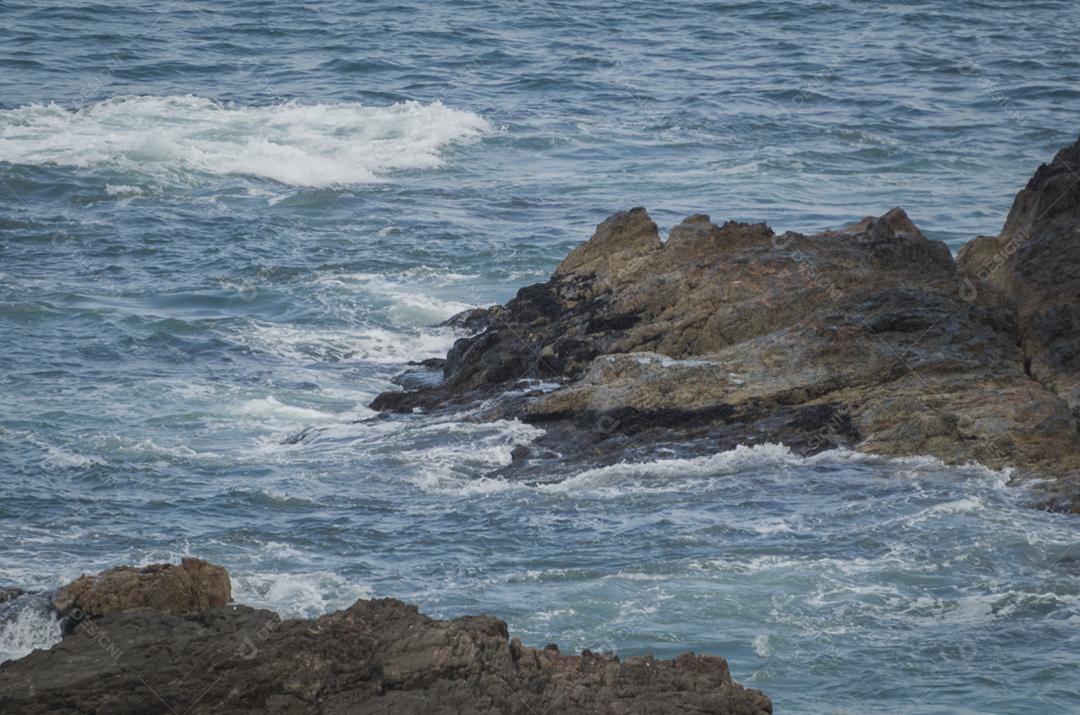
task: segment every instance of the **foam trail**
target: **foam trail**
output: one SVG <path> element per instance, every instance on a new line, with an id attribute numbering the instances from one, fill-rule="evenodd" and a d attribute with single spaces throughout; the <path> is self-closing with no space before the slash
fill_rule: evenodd
<path id="1" fill-rule="evenodd" d="M 116 169 L 170 182 L 189 181 L 192 173 L 253 176 L 295 186 L 318 187 L 368 183 L 395 171 L 433 168 L 442 165 L 441 151 L 450 144 L 473 140 L 492 131 L 492 126 L 478 114 L 450 108 L 437 101 L 425 104 L 411 101 L 384 107 L 370 107 L 355 103 L 301 105 L 295 102 L 259 107 L 245 107 L 189 96 L 129 96 L 112 98 L 73 110 L 54 104 L 31 104 L 0 112 L 0 161 L 32 165 L 49 164 Z M 122 194 L 138 194 L 139 187 L 124 185 Z"/>
<path id="2" fill-rule="evenodd" d="M 563 481 L 539 486 L 542 491 L 553 492 L 572 492 L 582 489 L 606 488 L 622 485 L 628 479 L 658 480 L 668 478 L 685 478 L 708 477 L 761 468 L 793 466 L 806 461 L 781 444 L 766 443 L 752 446 L 739 445 L 734 449 L 703 457 L 661 459 L 639 463 L 619 463 L 608 466 L 585 470 Z"/>

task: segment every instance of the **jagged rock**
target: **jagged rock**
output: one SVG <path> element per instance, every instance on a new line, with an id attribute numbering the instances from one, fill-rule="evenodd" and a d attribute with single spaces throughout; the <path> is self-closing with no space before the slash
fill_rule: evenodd
<path id="1" fill-rule="evenodd" d="M 96 576 L 83 575 L 73 582 L 58 589 L 53 598 L 53 604 L 61 614 L 80 620 L 87 618 L 99 618 L 114 612 L 143 608 L 150 608 L 164 613 L 175 614 L 197 613 L 224 606 L 231 600 L 231 584 L 228 574 L 224 568 L 196 558 L 183 558 L 180 565 L 168 564 L 156 564 L 140 568 L 125 566 L 108 570 Z"/>
<path id="2" fill-rule="evenodd" d="M 25 592 L 21 589 L 16 587 L 9 587 L 5 588 L 0 588 L 0 603 L 3 603 L 21 596 Z"/>
<path id="3" fill-rule="evenodd" d="M 271 612 L 240 606 L 213 609 L 197 615 L 180 616 L 147 609 L 111 613 L 83 627 L 52 648 L 0 666 L 0 711 L 26 714 L 187 712 L 191 715 L 247 713 L 400 714 L 481 713 L 712 713 L 734 715 L 762 715 L 773 712 L 770 700 L 759 691 L 743 688 L 732 680 L 723 657 L 687 654 L 669 662 L 640 656 L 623 662 L 611 655 L 564 656 L 552 645 L 540 651 L 509 640 L 506 623 L 489 617 L 465 617 L 450 621 L 431 620 L 400 600 L 359 600 L 351 608 L 312 620 L 282 620 Z"/>
<path id="4" fill-rule="evenodd" d="M 1051 163 L 1042 166 L 1016 198 L 1002 232 L 997 237 L 980 237 L 961 248 L 958 257 L 959 266 L 975 299 L 985 305 L 1002 306 L 1013 314 L 1018 325 L 1018 336 L 1031 376 L 1066 401 L 1074 416 L 1080 417 L 1080 144 L 1059 151 Z"/>
<path id="5" fill-rule="evenodd" d="M 1080 227 L 1080 141 L 1038 171 L 1018 198 L 1000 237 L 978 239 L 961 251 L 959 272 L 946 245 L 928 239 L 899 207 L 834 232 L 777 235 L 765 224 L 713 223 L 704 214 L 688 217 L 663 240 L 644 208 L 618 213 L 601 223 L 593 237 L 570 253 L 546 283 L 522 288 L 511 302 L 468 317 L 482 332 L 458 341 L 448 355 L 442 383 L 378 396 L 371 407 L 382 410 L 449 409 L 491 397 L 526 379 L 558 380 L 561 389 L 509 399 L 482 413 L 489 418 L 517 417 L 546 426 L 536 454 L 560 453 L 564 459 L 615 461 L 646 445 L 689 445 L 698 450 L 727 449 L 738 444 L 783 441 L 804 454 L 840 445 L 883 455 L 933 455 L 948 463 L 978 462 L 994 468 L 1015 467 L 1019 476 L 1055 476 L 1064 498 L 1051 505 L 1065 506 L 1080 473 Z"/>

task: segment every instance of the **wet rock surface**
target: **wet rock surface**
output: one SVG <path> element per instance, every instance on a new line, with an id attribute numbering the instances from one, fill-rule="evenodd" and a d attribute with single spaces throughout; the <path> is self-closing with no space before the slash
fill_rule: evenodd
<path id="1" fill-rule="evenodd" d="M 766 224 L 714 223 L 705 215 L 693 215 L 671 230 L 665 242 L 644 208 L 618 213 L 601 223 L 592 238 L 572 251 L 546 283 L 525 287 L 507 304 L 465 314 L 451 321 L 479 332 L 454 344 L 443 367 L 443 379 L 380 395 L 371 406 L 382 411 L 449 410 L 518 392 L 477 412 L 480 419 L 515 417 L 544 426 L 548 431 L 526 455 L 519 455 L 505 472 L 527 474 L 534 459 L 605 462 L 632 458 L 643 449 L 674 445 L 699 453 L 764 442 L 782 442 L 805 454 L 840 446 L 883 455 L 930 455 L 952 464 L 975 462 L 994 468 L 1014 467 L 1016 477 L 1052 477 L 1042 505 L 1077 511 L 1080 457 L 1080 141 L 1040 168 L 1018 197 L 1000 236 L 976 238 L 959 252 L 959 266 L 944 243 L 929 240 L 899 207 L 836 231 L 775 234 Z M 558 383 L 558 390 L 528 390 L 539 381 Z"/>
<path id="2" fill-rule="evenodd" d="M 33 714 L 186 712 L 193 714 L 258 713 L 521 713 L 704 713 L 758 715 L 773 712 L 769 697 L 733 682 L 724 658 L 688 653 L 668 662 L 640 656 L 623 661 L 612 655 L 562 655 L 554 645 L 537 650 L 510 639 L 505 622 L 482 616 L 440 621 L 421 615 L 416 607 L 391 599 L 357 601 L 351 608 L 311 620 L 283 620 L 271 612 L 243 606 L 213 607 L 184 615 L 151 607 L 111 608 L 103 616 L 85 619 L 58 646 L 0 665 L 0 712 Z M 103 578 L 98 579 L 98 593 L 116 579 Z"/>

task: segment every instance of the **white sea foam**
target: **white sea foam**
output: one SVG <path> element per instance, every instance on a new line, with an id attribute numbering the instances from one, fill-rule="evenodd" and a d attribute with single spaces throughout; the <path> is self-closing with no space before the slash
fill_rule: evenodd
<path id="1" fill-rule="evenodd" d="M 552 494 L 618 497 L 633 494 L 682 491 L 688 489 L 688 480 L 712 479 L 746 473 L 782 474 L 790 470 L 833 464 L 892 464 L 910 477 L 918 477 L 945 467 L 937 460 L 929 457 L 892 459 L 840 449 L 824 452 L 808 457 L 800 456 L 781 444 L 740 445 L 728 451 L 692 458 L 664 458 L 644 462 L 622 463 L 582 471 L 558 482 L 535 485 L 498 478 L 478 478 L 469 475 L 479 470 L 491 470 L 509 464 L 513 446 L 527 444 L 544 432 L 523 423 L 511 421 L 500 423 L 504 433 L 490 435 L 491 424 L 481 426 L 466 422 L 438 422 L 410 431 L 411 436 L 422 438 L 425 431 L 469 434 L 469 440 L 452 439 L 446 444 L 415 450 L 403 445 L 399 454 L 416 463 L 412 481 L 424 491 L 462 496 L 483 495 L 526 488 Z M 733 525 L 764 536 L 797 532 L 801 528 L 778 516 Z M 904 522 L 924 519 L 929 516 L 981 508 L 982 504 L 975 498 L 930 508 L 931 514 L 903 515 Z M 977 466 L 963 468 L 977 475 L 992 477 L 991 486 L 998 483 L 1000 474 Z"/>
<path id="2" fill-rule="evenodd" d="M 1072 594 L 1048 592 L 1043 593 L 1014 590 L 1001 592 L 966 594 L 950 599 L 946 599 L 923 596 L 914 599 L 899 616 L 909 622 L 921 625 L 957 624 L 972 623 L 980 624 L 1008 617 L 1025 610 L 1054 605 L 1073 610 L 1080 602 L 1080 596 Z"/>
<path id="3" fill-rule="evenodd" d="M 121 184 L 106 184 L 105 190 L 107 195 L 114 197 L 128 197 L 140 195 L 144 193 L 140 187 L 136 186 Z"/>
<path id="4" fill-rule="evenodd" d="M 184 444 L 166 445 L 159 444 L 150 438 L 140 439 L 135 439 L 117 435 L 111 437 L 97 438 L 93 441 L 112 449 L 116 452 L 135 459 L 154 459 L 171 462 L 182 462 L 196 460 L 210 460 L 219 459 L 221 455 L 214 452 L 199 452 Z"/>
<path id="5" fill-rule="evenodd" d="M 795 531 L 783 518 L 768 518 L 759 521 L 750 525 L 750 528 L 757 533 L 763 535 L 769 535 L 777 533 L 789 533 Z"/>
<path id="6" fill-rule="evenodd" d="M 284 617 L 315 617 L 331 611 L 348 607 L 358 599 L 371 597 L 372 591 L 367 585 L 349 581 L 337 574 L 325 570 L 301 574 L 269 572 L 251 573 L 237 573 L 232 576 L 234 600 L 239 603 L 272 610 Z"/>
<path id="7" fill-rule="evenodd" d="M 61 640 L 61 626 L 56 614 L 49 609 L 30 601 L 27 596 L 5 605 L 0 620 L 0 662 L 11 659 L 21 658 L 36 649 L 47 649 Z"/>
<path id="8" fill-rule="evenodd" d="M 289 360 L 304 363 L 312 361 L 338 361 L 359 360 L 379 364 L 399 364 L 414 360 L 436 357 L 444 357 L 460 334 L 448 328 L 410 331 L 395 331 L 375 327 L 351 330 L 315 330 L 279 324 L 252 324 L 246 334 L 236 337 L 238 341 L 276 354 Z"/>
<path id="9" fill-rule="evenodd" d="M 980 511 L 988 508 L 988 504 L 984 500 L 977 497 L 969 496 L 955 500 L 936 504 L 912 515 L 906 516 L 902 520 L 905 526 L 912 526 L 930 520 L 943 518 L 953 515 Z"/>
<path id="10" fill-rule="evenodd" d="M 618 579 L 632 581 L 667 581 L 671 579 L 670 574 L 657 573 L 653 574 L 637 572 L 632 572 L 620 571 L 613 574 L 608 575 L 603 578 L 608 579 Z"/>
<path id="11" fill-rule="evenodd" d="M 467 309 L 477 307 L 475 303 L 468 303 L 439 297 L 432 294 L 432 290 L 449 287 L 462 287 L 476 276 L 436 271 L 422 267 L 397 274 L 350 273 L 337 273 L 320 276 L 315 283 L 337 294 L 344 293 L 353 298 L 357 292 L 364 292 L 378 299 L 388 300 L 390 304 L 385 310 L 386 315 L 396 324 L 420 327 L 433 325 Z M 328 302 L 333 303 L 335 296 L 331 295 Z"/>
<path id="12" fill-rule="evenodd" d="M 548 611 L 538 611 L 534 614 L 533 618 L 538 621 L 544 623 L 552 621 L 554 619 L 560 619 L 575 616 L 579 613 L 574 608 L 564 608 L 560 609 L 555 609 Z"/>
<path id="13" fill-rule="evenodd" d="M 332 420 L 336 418 L 336 414 L 320 411 L 315 409 L 280 403 L 273 395 L 265 398 L 248 400 L 236 405 L 235 412 L 240 415 L 261 419 L 269 419 L 275 421 L 298 422 L 306 423 L 316 421 Z"/>
<path id="14" fill-rule="evenodd" d="M 889 465 L 897 476 L 916 480 L 946 470 L 968 474 L 982 478 L 982 483 L 1003 489 L 1009 478 L 1009 470 L 997 471 L 975 464 L 949 467 L 934 457 L 909 457 L 893 458 L 857 452 L 843 448 L 825 451 L 808 457 L 799 455 L 783 444 L 766 443 L 752 446 L 741 445 L 724 452 L 692 458 L 663 458 L 645 462 L 625 462 L 583 471 L 563 481 L 540 486 L 541 490 L 556 493 L 587 492 L 617 496 L 629 493 L 678 491 L 686 488 L 685 480 L 718 477 L 749 472 L 781 472 L 792 469 L 824 465 L 867 464 Z M 748 527 L 763 534 L 792 530 L 790 525 L 782 521 L 755 524 Z M 980 507 L 971 501 L 940 507 L 945 510 L 965 511 Z"/>
<path id="15" fill-rule="evenodd" d="M 190 95 L 186 96 L 126 96 L 113 98 L 72 110 L 55 104 L 30 104 L 0 112 L 0 160 L 21 164 L 49 164 L 109 168 L 151 176 L 158 180 L 172 181 L 194 173 L 253 176 L 296 186 L 323 187 L 371 182 L 395 171 L 433 168 L 442 165 L 441 153 L 448 145 L 477 139 L 494 128 L 478 114 L 443 106 L 439 101 L 426 104 L 411 101 L 384 107 L 365 106 L 355 103 L 301 105 L 295 102 L 259 107 L 236 106 Z"/>
<path id="16" fill-rule="evenodd" d="M 752 446 L 739 445 L 735 449 L 703 457 L 666 459 L 637 463 L 622 463 L 584 471 L 561 482 L 540 486 L 542 490 L 552 492 L 572 492 L 613 487 L 634 479 L 664 480 L 670 478 L 707 477 L 738 473 L 745 470 L 794 465 L 805 461 L 784 445 L 770 443 Z"/>
<path id="17" fill-rule="evenodd" d="M 510 464 L 514 447 L 527 444 L 544 434 L 544 430 L 517 420 L 502 420 L 490 423 L 442 422 L 419 428 L 410 433 L 410 440 L 429 441 L 425 433 L 435 436 L 456 435 L 452 443 L 439 445 L 417 450 L 404 447 L 398 454 L 414 465 L 411 481 L 425 492 L 456 496 L 485 495 L 525 487 L 523 483 L 488 477 L 476 478 L 474 473 L 490 471 Z"/>
<path id="18" fill-rule="evenodd" d="M 84 455 L 66 451 L 52 446 L 45 446 L 47 455 L 44 461 L 45 466 L 58 469 L 77 468 L 106 464 L 105 460 L 98 457 Z"/>

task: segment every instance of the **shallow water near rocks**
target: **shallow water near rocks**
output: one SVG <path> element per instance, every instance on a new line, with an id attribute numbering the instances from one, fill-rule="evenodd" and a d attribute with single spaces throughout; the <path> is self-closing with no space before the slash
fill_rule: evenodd
<path id="1" fill-rule="evenodd" d="M 728 656 L 736 678 L 773 696 L 778 712 L 1027 713 L 1080 710 L 1080 542 L 1076 517 L 1028 510 L 1026 491 L 1005 486 L 1007 475 L 919 459 L 888 461 L 838 451 L 804 460 L 773 444 L 695 459 L 660 451 L 643 464 L 547 475 L 539 484 L 485 478 L 539 431 L 524 424 L 422 416 L 378 418 L 365 406 L 407 362 L 444 354 L 456 334 L 429 326 L 464 308 L 506 300 L 521 286 L 544 279 L 565 253 L 612 211 L 645 204 L 664 230 L 694 211 L 803 231 L 833 227 L 901 204 L 928 235 L 952 245 L 999 229 L 1013 197 L 1035 167 L 1077 136 L 1080 60 L 1074 3 L 928 2 L 881 8 L 845 2 L 656 5 L 466 3 L 419 6 L 326 2 L 302 11 L 230 1 L 112 7 L 6 3 L 0 55 L 0 291 L 0 583 L 45 590 L 109 566 L 198 555 L 229 567 L 237 600 L 295 616 L 315 616 L 369 595 L 403 597 L 435 617 L 489 612 L 529 644 L 671 656 L 688 649 Z M 54 642 L 57 624 L 26 603 L 0 611 L 0 659 Z"/>

